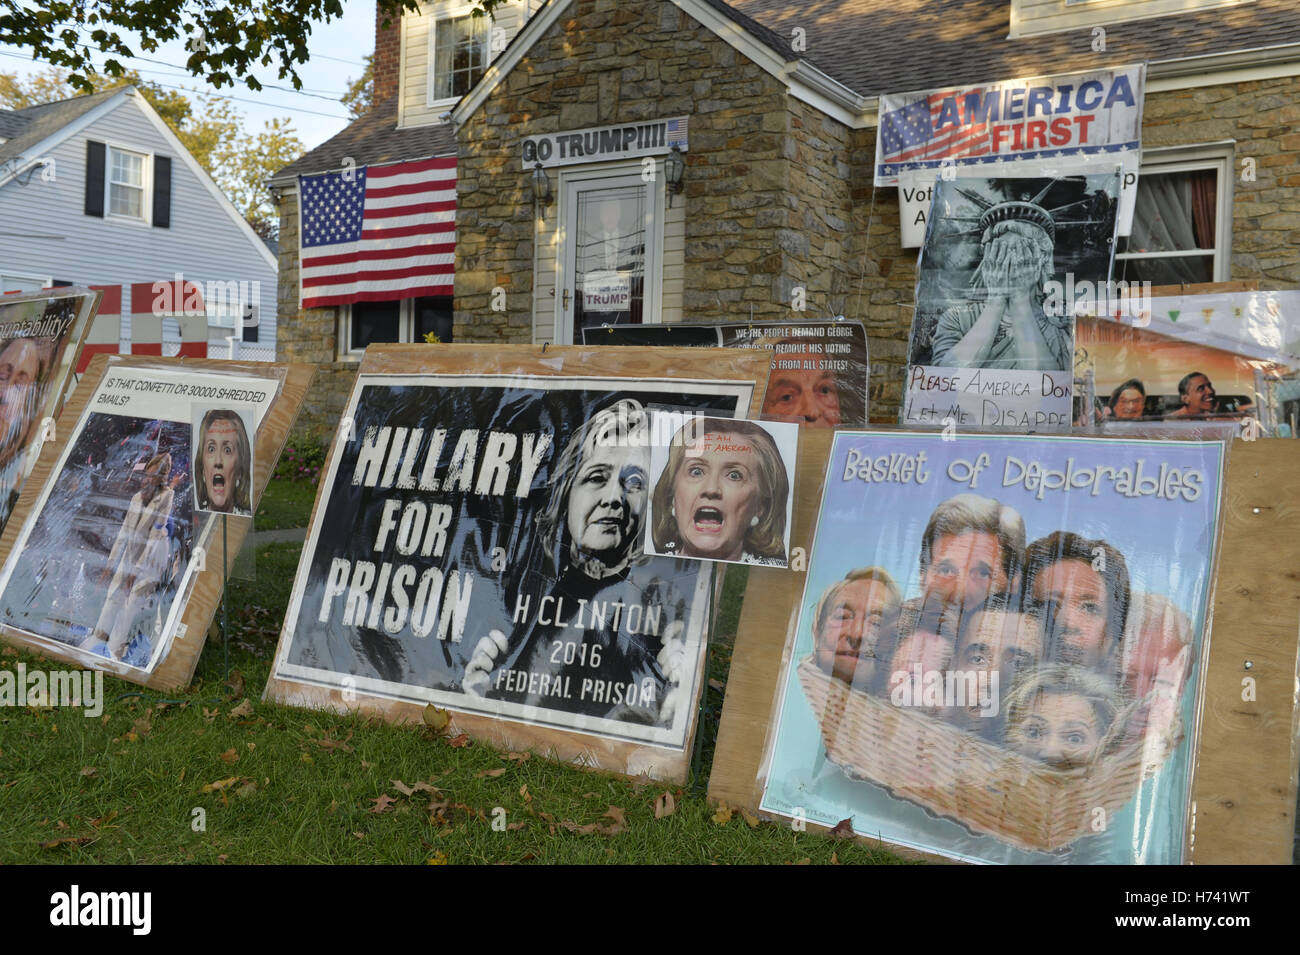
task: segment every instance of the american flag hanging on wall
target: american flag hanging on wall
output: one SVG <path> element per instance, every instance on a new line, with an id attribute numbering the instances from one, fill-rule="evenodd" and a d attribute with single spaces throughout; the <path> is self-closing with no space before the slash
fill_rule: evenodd
<path id="1" fill-rule="evenodd" d="M 300 176 L 301 217 L 300 302 L 303 308 L 452 294 L 454 273 L 456 157 L 441 158 L 358 168 L 344 172 Z"/>

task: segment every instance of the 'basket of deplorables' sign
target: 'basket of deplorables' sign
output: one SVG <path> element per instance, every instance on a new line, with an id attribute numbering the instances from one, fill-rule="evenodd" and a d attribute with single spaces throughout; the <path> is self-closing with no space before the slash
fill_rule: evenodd
<path id="1" fill-rule="evenodd" d="M 798 621 L 789 637 L 788 668 L 763 779 L 762 809 L 829 826 L 848 819 L 857 834 L 966 860 L 1001 862 L 1180 862 L 1186 854 L 1198 673 L 1203 658 L 1223 456 L 1223 443 L 1025 436 L 838 432 L 834 440 Z"/>

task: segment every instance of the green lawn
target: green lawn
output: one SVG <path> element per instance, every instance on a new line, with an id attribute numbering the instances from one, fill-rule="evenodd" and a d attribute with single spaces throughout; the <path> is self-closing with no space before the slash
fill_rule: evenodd
<path id="1" fill-rule="evenodd" d="M 231 582 L 229 663 L 243 685 L 234 692 L 224 683 L 224 647 L 210 640 L 190 690 L 168 697 L 108 678 L 103 717 L 87 718 L 77 709 L 0 708 L 0 863 L 60 862 L 159 863 L 395 862 L 696 863 L 898 862 L 885 852 L 772 823 L 751 824 L 739 812 L 723 823 L 705 800 L 703 777 L 682 788 L 632 781 L 562 765 L 536 755 L 521 760 L 476 743 L 459 748 L 419 727 L 389 725 L 378 720 L 261 704 L 260 700 L 301 545 L 276 543 L 258 550 L 255 580 Z M 733 634 L 743 574 L 731 574 L 721 605 L 719 631 Z M 720 685 L 730 662 L 730 639 L 719 639 L 712 649 L 708 675 Z M 709 688 L 713 714 L 703 722 L 705 758 L 711 756 L 722 692 Z M 5 648 L 4 668 L 41 666 L 39 659 Z M 677 806 L 672 815 L 656 820 L 653 805 L 668 790 Z M 506 831 L 493 830 L 493 817 L 503 820 Z"/>
<path id="2" fill-rule="evenodd" d="M 292 481 L 272 479 L 265 489 L 254 519 L 254 530 L 265 530 L 307 527 L 317 490 L 316 484 L 303 481 Z"/>

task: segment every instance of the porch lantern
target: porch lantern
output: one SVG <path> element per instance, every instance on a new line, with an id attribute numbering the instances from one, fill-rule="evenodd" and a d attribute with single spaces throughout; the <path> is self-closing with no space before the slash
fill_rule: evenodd
<path id="1" fill-rule="evenodd" d="M 550 181 L 542 164 L 537 162 L 532 173 L 532 189 L 534 201 L 544 206 L 549 203 L 552 193 Z"/>
<path id="2" fill-rule="evenodd" d="M 670 153 L 665 160 L 665 173 L 669 194 L 668 207 L 672 207 L 672 198 L 674 194 L 680 194 L 683 189 L 682 181 L 685 168 L 685 162 L 680 148 L 674 144 Z"/>

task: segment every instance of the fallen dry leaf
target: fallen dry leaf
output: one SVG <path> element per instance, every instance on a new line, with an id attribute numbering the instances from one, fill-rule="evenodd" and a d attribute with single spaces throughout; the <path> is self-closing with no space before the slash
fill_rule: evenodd
<path id="1" fill-rule="evenodd" d="M 241 703 L 230 711 L 227 715 L 231 718 L 239 719 L 248 717 L 253 714 L 253 706 L 246 697 Z"/>
<path id="2" fill-rule="evenodd" d="M 675 811 L 675 800 L 671 792 L 666 791 L 656 798 L 654 805 L 654 815 L 656 819 L 661 819 L 672 815 Z"/>
<path id="3" fill-rule="evenodd" d="M 214 709 L 210 710 L 205 707 L 202 708 L 203 718 L 205 723 L 211 723 L 219 713 L 219 709 Z"/>
<path id="4" fill-rule="evenodd" d="M 90 766 L 85 766 L 80 771 L 79 775 L 83 777 L 94 777 L 97 773 L 96 767 Z"/>
<path id="5" fill-rule="evenodd" d="M 58 820 L 55 825 L 56 829 L 63 830 L 67 830 L 71 828 L 67 823 L 62 820 Z"/>
<path id="6" fill-rule="evenodd" d="M 249 796 L 256 792 L 257 788 L 256 782 L 252 780 L 248 780 L 235 791 L 236 796 L 242 798 Z"/>
<path id="7" fill-rule="evenodd" d="M 225 789 L 233 785 L 242 777 L 234 776 L 214 782 L 202 786 L 200 792 L 205 793 L 217 792 Z"/>
<path id="8" fill-rule="evenodd" d="M 760 823 L 759 817 L 755 814 L 745 809 L 740 810 L 743 821 L 752 829 L 757 827 Z"/>
<path id="9" fill-rule="evenodd" d="M 237 668 L 231 672 L 230 677 L 225 684 L 228 691 L 229 698 L 234 699 L 239 698 L 244 696 L 245 688 L 245 681 L 241 672 Z"/>
<path id="10" fill-rule="evenodd" d="M 435 851 L 428 860 L 427 865 L 445 865 L 449 863 L 447 857 L 442 851 Z"/>
<path id="11" fill-rule="evenodd" d="M 467 735 L 462 733 L 457 736 L 447 740 L 447 744 L 454 748 L 463 748 L 470 745 L 472 739 Z"/>
<path id="12" fill-rule="evenodd" d="M 718 825 L 725 825 L 730 822 L 733 813 L 726 803 L 722 802 L 718 809 L 712 817 L 712 821 Z"/>
<path id="13" fill-rule="evenodd" d="M 499 777 L 505 773 L 506 769 L 503 767 L 494 769 L 486 770 L 481 771 L 475 774 L 475 778 L 494 778 Z"/>
<path id="14" fill-rule="evenodd" d="M 94 837 L 88 836 L 68 836 L 40 843 L 40 848 L 45 850 L 54 849 L 67 845 L 85 845 L 93 841 Z"/>
<path id="15" fill-rule="evenodd" d="M 323 748 L 331 751 L 340 750 L 349 753 L 354 752 L 354 748 L 350 746 L 349 742 L 353 735 L 351 730 L 343 740 L 337 740 L 327 737 L 311 741 Z"/>
<path id="16" fill-rule="evenodd" d="M 516 752 L 512 751 L 504 754 L 503 759 L 520 762 L 525 761 L 531 758 L 531 752 Z"/>
<path id="17" fill-rule="evenodd" d="M 512 823 L 508 823 L 506 827 L 506 831 L 515 831 L 524 828 L 526 824 L 525 820 Z"/>
<path id="18" fill-rule="evenodd" d="M 836 852 L 833 852 L 830 861 L 830 865 L 840 865 L 840 863 Z"/>
<path id="19" fill-rule="evenodd" d="M 400 780 L 395 779 L 391 781 L 394 787 L 402 796 L 410 796 L 414 794 L 415 790 L 413 787 L 409 787 Z"/>
<path id="20" fill-rule="evenodd" d="M 804 857 L 790 864 L 800 866 L 811 865 L 811 861 L 810 857 Z"/>
<path id="21" fill-rule="evenodd" d="M 451 721 L 451 715 L 447 710 L 438 708 L 428 703 L 423 711 L 422 716 L 423 721 L 434 733 L 441 734 L 446 731 Z"/>
<path id="22" fill-rule="evenodd" d="M 386 794 L 382 794 L 374 799 L 374 804 L 368 811 L 374 814 L 380 814 L 388 810 L 395 801 L 392 797 Z"/>
<path id="23" fill-rule="evenodd" d="M 220 754 L 220 759 L 227 764 L 235 763 L 239 758 L 238 752 L 233 747 Z"/>
<path id="24" fill-rule="evenodd" d="M 724 684 L 720 681 L 714 678 L 710 678 L 708 681 L 708 686 L 713 689 L 720 692 L 724 689 Z"/>
<path id="25" fill-rule="evenodd" d="M 835 838 L 852 838 L 854 835 L 851 818 L 846 818 L 841 820 L 830 830 L 829 835 Z"/>
<path id="26" fill-rule="evenodd" d="M 526 803 L 531 803 L 532 797 L 528 790 L 527 783 L 520 787 L 519 794 L 522 799 L 523 798 Z"/>
<path id="27" fill-rule="evenodd" d="M 624 831 L 625 827 L 622 810 L 617 807 L 610 806 L 606 813 L 601 817 L 610 819 L 610 823 L 595 822 L 584 825 L 579 825 L 569 820 L 560 821 L 559 825 L 569 831 L 584 834 L 597 833 L 608 836 L 614 836 Z"/>

